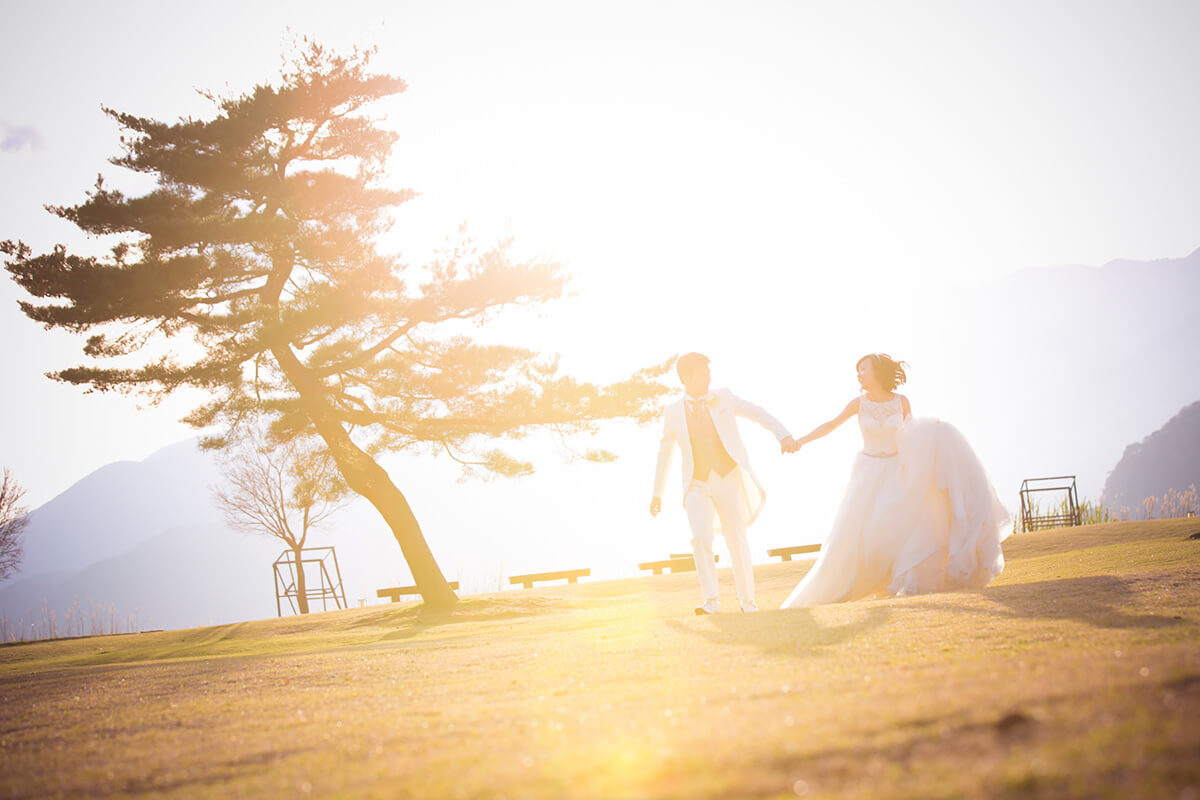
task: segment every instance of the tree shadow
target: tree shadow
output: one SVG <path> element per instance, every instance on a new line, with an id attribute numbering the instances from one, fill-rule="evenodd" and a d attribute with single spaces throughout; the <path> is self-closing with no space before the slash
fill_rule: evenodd
<path id="1" fill-rule="evenodd" d="M 422 604 L 395 609 L 385 609 L 373 614 L 365 615 L 351 623 L 349 628 L 392 628 L 390 632 L 381 637 L 382 640 L 408 639 L 436 627 L 465 623 L 474 623 L 532 616 L 564 611 L 569 607 L 564 599 L 536 596 L 488 599 L 465 598 L 452 606 L 444 608 L 432 607 Z"/>
<path id="2" fill-rule="evenodd" d="M 704 618 L 709 624 L 689 624 L 677 619 L 667 620 L 666 625 L 676 631 L 700 637 L 718 645 L 750 645 L 768 653 L 804 658 L 814 657 L 851 642 L 865 634 L 886 624 L 892 615 L 891 608 L 880 605 L 868 608 L 861 619 L 843 624 L 825 624 L 819 620 L 813 610 L 807 608 L 760 612 L 755 614 L 719 614 Z"/>

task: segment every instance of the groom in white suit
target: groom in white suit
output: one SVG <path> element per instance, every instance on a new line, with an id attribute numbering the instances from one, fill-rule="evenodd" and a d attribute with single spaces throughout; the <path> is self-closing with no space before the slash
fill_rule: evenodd
<path id="1" fill-rule="evenodd" d="M 676 368 L 686 396 L 666 407 L 650 513 L 659 514 L 669 466 L 677 444 L 682 453 L 682 480 L 684 505 L 692 532 L 692 548 L 704 602 L 694 610 L 697 615 L 719 613 L 719 590 L 713 554 L 714 516 L 718 517 L 730 552 L 737 594 L 743 611 L 757 611 L 754 594 L 754 576 L 746 530 L 760 511 L 766 496 L 749 465 L 749 458 L 735 422 L 738 415 L 759 423 L 777 437 L 784 453 L 795 443 L 782 423 L 759 407 L 743 400 L 726 389 L 710 390 L 711 375 L 707 356 L 689 352 L 678 359 Z"/>

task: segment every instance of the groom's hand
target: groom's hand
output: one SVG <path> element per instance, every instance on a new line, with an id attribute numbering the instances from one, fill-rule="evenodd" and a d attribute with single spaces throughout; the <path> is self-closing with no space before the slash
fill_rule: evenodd
<path id="1" fill-rule="evenodd" d="M 780 441 L 781 447 L 781 453 L 786 454 L 794 452 L 798 450 L 800 446 L 794 439 L 793 437 L 789 435 Z"/>
<path id="2" fill-rule="evenodd" d="M 655 497 L 652 501 L 650 505 L 650 514 L 655 517 L 661 510 L 661 498 Z"/>

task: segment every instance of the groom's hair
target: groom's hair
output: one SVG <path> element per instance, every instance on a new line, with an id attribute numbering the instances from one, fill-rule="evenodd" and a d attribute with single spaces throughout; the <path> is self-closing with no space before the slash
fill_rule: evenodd
<path id="1" fill-rule="evenodd" d="M 710 359 L 706 356 L 700 353 L 694 352 L 690 352 L 678 357 L 676 364 L 676 371 L 681 380 L 687 375 L 693 374 L 697 369 L 710 363 Z"/>

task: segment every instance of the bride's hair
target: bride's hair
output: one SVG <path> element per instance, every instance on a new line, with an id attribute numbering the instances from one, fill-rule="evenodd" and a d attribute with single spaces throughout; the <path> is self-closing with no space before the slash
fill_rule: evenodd
<path id="1" fill-rule="evenodd" d="M 903 361 L 894 359 L 889 355 L 882 353 L 874 353 L 863 356 L 856 363 L 856 369 L 865 361 L 870 361 L 875 377 L 886 391 L 891 391 L 905 383 L 907 378 L 905 369 L 908 365 Z"/>

